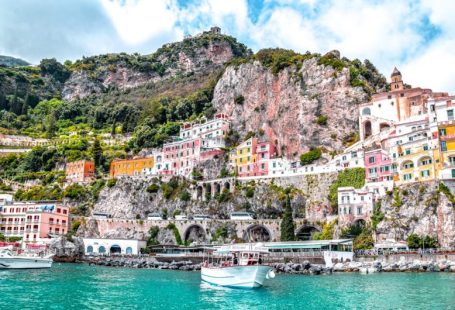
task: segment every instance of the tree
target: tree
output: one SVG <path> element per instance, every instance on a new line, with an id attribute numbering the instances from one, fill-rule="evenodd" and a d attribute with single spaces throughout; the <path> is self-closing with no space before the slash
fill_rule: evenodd
<path id="1" fill-rule="evenodd" d="M 98 168 L 101 167 L 102 163 L 103 153 L 100 142 L 98 138 L 96 138 L 93 144 L 91 152 L 95 165 L 96 169 L 100 169 Z"/>
<path id="2" fill-rule="evenodd" d="M 49 139 L 53 137 L 54 137 L 56 129 L 56 122 L 55 113 L 52 111 L 47 118 L 47 124 L 46 133 L 46 137 Z"/>
<path id="3" fill-rule="evenodd" d="M 306 165 L 310 164 L 321 157 L 322 153 L 321 149 L 317 148 L 313 149 L 311 149 L 311 150 L 301 155 L 300 158 L 301 165 Z"/>
<path id="4" fill-rule="evenodd" d="M 290 194 L 288 190 L 286 192 L 286 200 L 284 204 L 285 211 L 281 222 L 281 241 L 291 241 L 295 240 L 295 224 L 294 224 L 292 211 L 290 199 Z"/>

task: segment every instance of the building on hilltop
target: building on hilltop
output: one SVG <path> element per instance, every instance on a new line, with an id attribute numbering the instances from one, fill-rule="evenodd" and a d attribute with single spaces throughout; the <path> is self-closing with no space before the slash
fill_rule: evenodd
<path id="1" fill-rule="evenodd" d="M 0 232 L 7 237 L 21 237 L 25 243 L 49 243 L 52 237 L 59 235 L 63 235 L 67 233 L 69 228 L 69 209 L 61 204 L 61 202 L 50 201 L 48 202 L 17 202 L 7 201 L 0 204 Z"/>
<path id="2" fill-rule="evenodd" d="M 431 89 L 413 88 L 405 88 L 403 82 L 401 73 L 395 68 L 391 76 L 391 91 L 381 93 L 373 95 L 370 102 L 359 107 L 359 118 L 360 138 L 362 141 L 370 137 L 379 135 L 381 132 L 389 130 L 393 125 L 399 122 L 403 122 L 427 113 L 427 102 L 430 97 L 437 98 L 447 96 L 447 93 L 434 93 Z"/>
<path id="3" fill-rule="evenodd" d="M 95 174 L 95 165 L 93 161 L 85 160 L 80 160 L 73 162 L 67 163 L 65 168 L 66 182 L 69 183 L 87 183 L 93 181 Z"/>

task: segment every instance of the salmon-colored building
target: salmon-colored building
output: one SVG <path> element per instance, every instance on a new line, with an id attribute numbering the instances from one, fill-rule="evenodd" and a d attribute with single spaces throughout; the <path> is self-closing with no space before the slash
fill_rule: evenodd
<path id="1" fill-rule="evenodd" d="M 66 175 L 66 181 L 69 183 L 84 183 L 92 181 L 94 179 L 95 171 L 95 165 L 93 161 L 85 160 L 80 160 L 73 162 L 67 163 L 65 171 Z"/>
<path id="2" fill-rule="evenodd" d="M 63 235 L 67 233 L 69 228 L 69 208 L 64 206 L 59 202 L 14 202 L 0 205 L 0 232 L 7 237 L 15 236 L 20 237 L 27 243 L 41 242 L 49 241 L 51 236 L 59 235 Z"/>
<path id="3" fill-rule="evenodd" d="M 143 169 L 152 169 L 154 166 L 154 157 L 146 157 L 144 158 L 125 159 L 119 160 L 115 160 L 111 162 L 110 169 L 110 173 L 111 177 L 124 176 L 124 175 L 131 176 L 143 174 L 145 170 Z"/>

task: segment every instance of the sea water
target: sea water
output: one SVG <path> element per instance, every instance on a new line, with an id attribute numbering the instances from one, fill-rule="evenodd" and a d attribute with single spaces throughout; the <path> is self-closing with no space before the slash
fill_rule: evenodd
<path id="1" fill-rule="evenodd" d="M 278 274 L 275 279 L 267 281 L 264 287 L 252 290 L 224 288 L 201 283 L 199 272 L 191 272 L 143 269 L 133 269 L 91 266 L 84 264 L 54 264 L 53 268 L 46 270 L 0 270 L 0 309 L 288 309 L 455 309 L 455 273 L 381 273 L 366 275 L 351 273 L 311 276 Z"/>

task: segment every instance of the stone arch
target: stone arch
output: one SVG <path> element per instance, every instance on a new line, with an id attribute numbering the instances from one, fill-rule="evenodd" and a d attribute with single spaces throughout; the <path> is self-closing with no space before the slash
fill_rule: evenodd
<path id="1" fill-rule="evenodd" d="M 93 253 L 93 246 L 89 245 L 87 248 L 86 252 L 89 253 Z"/>
<path id="2" fill-rule="evenodd" d="M 364 127 L 363 133 L 364 135 L 364 139 L 367 138 L 372 135 L 372 125 L 370 120 L 367 120 L 367 121 L 363 123 L 363 129 Z"/>
<path id="3" fill-rule="evenodd" d="M 106 248 L 104 246 L 100 246 L 98 249 L 98 252 L 101 254 L 105 254 L 106 252 Z"/>
<path id="4" fill-rule="evenodd" d="M 224 189 L 228 190 L 229 192 L 231 189 L 231 185 L 229 181 L 224 182 L 224 186 L 223 184 Z"/>
<path id="5" fill-rule="evenodd" d="M 365 107 L 362 111 L 362 115 L 371 115 L 371 111 L 369 107 Z"/>
<path id="6" fill-rule="evenodd" d="M 110 254 L 121 254 L 121 250 L 122 251 L 120 246 L 115 244 L 111 246 L 110 249 Z"/>
<path id="7" fill-rule="evenodd" d="M 201 199 L 203 196 L 203 186 L 199 185 L 198 187 L 197 185 L 196 192 L 196 197 L 197 199 Z"/>
<path id="8" fill-rule="evenodd" d="M 432 158 L 429 156 L 423 156 L 419 158 L 417 162 L 418 164 L 418 166 L 422 166 L 431 164 L 432 162 Z"/>
<path id="9" fill-rule="evenodd" d="M 212 195 L 212 185 L 209 183 L 205 183 L 205 193 L 206 197 L 211 197 Z"/>
<path id="10" fill-rule="evenodd" d="M 302 225 L 296 232 L 296 238 L 299 240 L 304 240 L 302 241 L 309 240 L 313 240 L 314 236 L 315 233 L 320 232 L 321 232 L 321 229 L 315 225 Z"/>
<path id="11" fill-rule="evenodd" d="M 220 195 L 221 193 L 221 184 L 217 182 L 215 182 L 214 185 L 214 196 Z"/>
<path id="12" fill-rule="evenodd" d="M 131 255 L 132 253 L 133 252 L 131 247 L 127 247 L 126 250 L 126 254 Z"/>
<path id="13" fill-rule="evenodd" d="M 202 243 L 206 241 L 207 240 L 207 236 L 204 228 L 200 225 L 196 224 L 193 224 L 186 228 L 186 229 L 184 233 L 184 241 L 187 242 L 195 242 Z"/>
<path id="14" fill-rule="evenodd" d="M 389 123 L 380 123 L 379 127 L 380 131 L 381 132 L 390 128 L 391 127 Z"/>
<path id="15" fill-rule="evenodd" d="M 272 235 L 270 231 L 266 226 L 259 224 L 254 224 L 247 227 L 244 232 L 243 238 L 245 242 L 270 242 L 272 239 Z"/>

